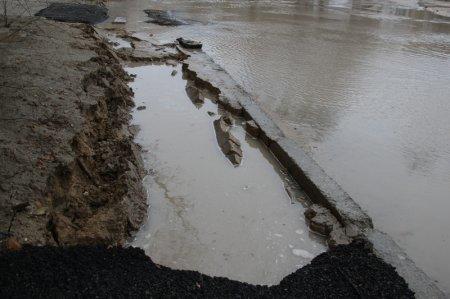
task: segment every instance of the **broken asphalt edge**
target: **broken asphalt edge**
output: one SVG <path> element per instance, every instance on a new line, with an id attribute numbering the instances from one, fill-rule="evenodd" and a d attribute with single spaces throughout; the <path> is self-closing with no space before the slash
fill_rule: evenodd
<path id="1" fill-rule="evenodd" d="M 289 172 L 296 181 L 304 190 L 312 202 L 328 208 L 344 227 L 359 231 L 359 236 L 367 240 L 372 244 L 374 253 L 388 263 L 395 267 L 397 271 L 405 280 L 418 298 L 446 298 L 444 294 L 437 286 L 433 280 L 411 260 L 405 252 L 389 235 L 373 228 L 372 219 L 349 195 L 340 185 L 336 182 L 299 146 L 292 140 L 286 137 L 281 130 L 274 122 L 260 107 L 245 90 L 241 88 L 223 68 L 218 65 L 204 52 L 197 50 L 191 51 L 180 47 L 176 48 L 187 57 L 183 62 L 183 69 L 195 75 L 196 79 L 207 85 L 219 93 L 219 103 L 232 113 L 242 115 L 245 119 L 252 120 L 260 127 L 260 138 L 279 161 Z"/>

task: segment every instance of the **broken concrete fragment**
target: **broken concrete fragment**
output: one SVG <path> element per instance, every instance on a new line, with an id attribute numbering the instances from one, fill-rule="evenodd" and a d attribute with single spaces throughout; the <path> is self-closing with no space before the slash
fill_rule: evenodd
<path id="1" fill-rule="evenodd" d="M 311 205 L 304 213 L 305 217 L 309 222 L 310 229 L 318 233 L 323 235 L 328 236 L 335 227 L 339 227 L 340 225 L 336 218 L 333 216 L 329 210 L 323 207 L 316 204 Z"/>
<path id="2" fill-rule="evenodd" d="M 200 93 L 198 89 L 192 82 L 188 81 L 185 89 L 188 96 L 194 104 L 203 103 L 204 103 L 204 98 Z"/>
<path id="3" fill-rule="evenodd" d="M 178 62 L 172 59 L 169 59 L 165 61 L 166 65 L 173 66 L 173 67 L 177 66 L 178 63 L 176 63 Z"/>
<path id="4" fill-rule="evenodd" d="M 235 143 L 230 140 L 226 140 L 222 145 L 222 148 L 223 152 L 227 155 L 233 154 L 237 154 L 238 156 L 242 157 L 242 151 L 240 145 L 239 145 Z"/>
<path id="5" fill-rule="evenodd" d="M 222 104 L 225 109 L 235 115 L 241 115 L 243 111 L 243 107 L 242 106 L 239 102 L 235 101 L 232 101 L 228 98 L 222 95 L 219 95 L 218 101 Z"/>
<path id="6" fill-rule="evenodd" d="M 147 9 L 143 11 L 149 16 L 150 20 L 146 22 L 148 22 L 164 26 L 172 26 L 187 25 L 188 23 L 180 19 L 173 17 L 171 12 L 166 11 L 162 10 L 152 9 Z"/>
<path id="7" fill-rule="evenodd" d="M 230 115 L 223 115 L 222 117 L 226 124 L 230 125 L 231 127 L 233 124 L 233 120 L 228 116 Z"/>
<path id="8" fill-rule="evenodd" d="M 222 151 L 227 157 L 235 166 L 240 164 L 243 156 L 241 146 L 239 140 L 235 137 L 229 132 L 230 125 L 225 119 L 228 117 L 223 116 L 218 119 L 214 121 L 214 126 L 216 133 L 216 137 L 219 145 Z"/>
<path id="9" fill-rule="evenodd" d="M 247 132 L 251 135 L 255 137 L 258 137 L 260 133 L 260 129 L 258 125 L 257 125 L 255 121 L 251 120 L 250 120 L 245 123 L 245 128 Z"/>
<path id="10" fill-rule="evenodd" d="M 182 47 L 189 49 L 201 49 L 202 47 L 202 43 L 192 40 L 182 38 L 178 38 L 176 39 Z"/>
<path id="11" fill-rule="evenodd" d="M 113 22 L 115 24 L 125 24 L 126 22 L 126 18 L 124 17 L 116 17 Z"/>
<path id="12" fill-rule="evenodd" d="M 242 160 L 242 156 L 240 156 L 237 154 L 230 154 L 232 155 L 227 155 L 228 159 L 234 164 L 232 165 L 240 165 L 240 164 Z"/>
<path id="13" fill-rule="evenodd" d="M 351 238 L 348 237 L 345 232 L 343 228 L 338 228 L 333 230 L 332 230 L 329 235 L 329 239 L 327 241 L 328 246 L 331 248 L 332 248 L 338 245 L 346 245 L 351 243 Z"/>

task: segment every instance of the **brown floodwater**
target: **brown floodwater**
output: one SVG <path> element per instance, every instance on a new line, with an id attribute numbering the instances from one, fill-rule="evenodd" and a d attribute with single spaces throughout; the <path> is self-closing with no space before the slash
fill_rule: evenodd
<path id="1" fill-rule="evenodd" d="M 240 141 L 243 154 L 242 164 L 235 168 L 218 147 L 213 122 L 222 113 L 214 102 L 207 98 L 203 105 L 194 105 L 185 92 L 186 81 L 182 79 L 181 65 L 174 69 L 179 72 L 174 76 L 170 75 L 174 68 L 167 66 L 141 66 L 126 69 L 129 73 L 138 75 L 132 84 L 136 104 L 147 108 L 133 112 L 133 123 L 141 127 L 136 140 L 142 147 L 145 165 L 150 174 L 143 181 L 148 193 L 149 213 L 147 223 L 141 228 L 131 245 L 143 248 L 156 263 L 179 269 L 196 270 L 209 275 L 227 277 L 237 280 L 257 284 L 276 284 L 285 276 L 310 262 L 313 257 L 326 249 L 322 238 L 309 232 L 303 216 L 305 201 L 299 202 L 288 195 L 286 188 L 298 199 L 304 198 L 304 194 L 285 172 L 264 146 L 256 139 L 246 134 L 240 120 L 236 119 L 231 131 Z"/>
<path id="2" fill-rule="evenodd" d="M 450 291 L 450 150 L 450 21 L 419 9 L 413 1 L 402 1 L 397 4 L 386 1 L 162 1 L 121 0 L 109 3 L 112 17 L 124 15 L 128 18 L 127 28 L 146 38 L 151 31 L 160 41 L 170 41 L 180 36 L 201 40 L 207 53 L 230 73 L 232 77 L 257 99 L 288 136 L 297 141 L 372 217 L 376 227 L 392 235 L 420 267 L 436 280 L 443 289 Z M 162 27 L 146 23 L 147 17 L 141 10 L 149 7 L 171 10 L 174 15 L 191 20 L 191 25 L 176 27 Z"/>

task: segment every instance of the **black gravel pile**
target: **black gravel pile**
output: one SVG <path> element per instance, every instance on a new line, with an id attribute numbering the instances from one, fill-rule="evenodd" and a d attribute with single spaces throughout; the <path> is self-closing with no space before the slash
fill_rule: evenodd
<path id="1" fill-rule="evenodd" d="M 328 298 L 413 298 L 413 294 L 408 288 L 404 280 L 395 272 L 394 268 L 386 264 L 376 257 L 361 242 L 338 247 L 332 251 L 319 255 L 308 265 L 288 276 L 278 285 L 270 287 L 251 285 L 223 278 L 210 277 L 193 271 L 174 270 L 154 264 L 139 248 L 113 248 L 80 246 L 67 248 L 49 247 L 25 247 L 20 251 L 0 254 L 0 298 L 73 297 L 266 297 Z"/>
<path id="2" fill-rule="evenodd" d="M 105 21 L 108 17 L 108 11 L 106 7 L 98 5 L 94 5 L 73 3 L 51 3 L 48 7 L 41 10 L 34 15 L 38 16 L 42 16 L 48 19 L 64 22 L 77 22 L 90 24 L 94 24 L 99 23 Z"/>

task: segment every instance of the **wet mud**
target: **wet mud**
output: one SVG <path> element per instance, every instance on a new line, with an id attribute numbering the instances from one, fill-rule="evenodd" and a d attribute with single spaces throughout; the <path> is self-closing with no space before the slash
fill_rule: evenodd
<path id="1" fill-rule="evenodd" d="M 25 19 L 14 23 L 8 30 L 20 33 L 11 35 L 0 42 L 2 71 L 0 77 L 3 93 L 9 100 L 0 102 L 1 167 L 0 172 L 0 231 L 13 235 L 19 244 L 55 244 L 62 245 L 85 244 L 123 244 L 133 231 L 137 229 L 145 217 L 147 207 L 141 181 L 144 175 L 139 150 L 133 140 L 134 133 L 128 126 L 130 110 L 133 106 L 132 93 L 127 84 L 131 78 L 124 72 L 116 55 L 92 27 L 82 24 L 67 24 L 39 19 Z M 37 34 L 37 29 L 45 31 L 50 35 Z M 25 207 L 18 211 L 17 206 Z"/>

